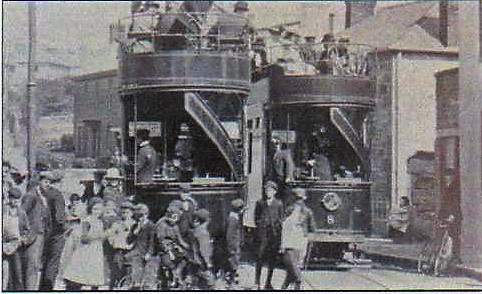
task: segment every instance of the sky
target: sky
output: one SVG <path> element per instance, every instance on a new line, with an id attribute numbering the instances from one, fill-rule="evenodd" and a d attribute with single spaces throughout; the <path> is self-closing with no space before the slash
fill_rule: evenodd
<path id="1" fill-rule="evenodd" d="M 109 25 L 122 18 L 128 17 L 130 8 L 130 1 L 75 1 L 57 2 L 37 1 L 37 40 L 39 48 L 45 49 L 49 48 L 68 53 L 68 56 L 73 55 L 69 62 L 80 65 L 84 73 L 114 68 L 117 64 L 115 59 L 116 45 L 109 43 Z M 249 3 L 254 27 L 269 27 L 277 24 L 301 20 L 301 32 L 320 36 L 328 30 L 328 17 L 329 13 L 335 13 L 335 31 L 343 29 L 345 5 L 343 1 L 299 1 L 283 2 L 258 1 Z M 26 48 L 28 31 L 27 30 L 27 3 L 3 1 L 4 56 L 8 60 L 25 58 L 25 56 L 18 56 L 17 52 L 21 51 L 21 47 Z M 401 1 L 378 1 L 377 5 L 381 7 L 396 4 Z M 216 3 L 231 8 L 234 1 L 220 1 Z"/>

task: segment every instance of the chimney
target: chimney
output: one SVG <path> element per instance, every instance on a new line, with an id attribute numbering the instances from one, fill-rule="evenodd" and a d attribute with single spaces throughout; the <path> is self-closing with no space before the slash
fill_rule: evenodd
<path id="1" fill-rule="evenodd" d="M 334 23 L 335 15 L 334 13 L 330 13 L 329 16 L 329 33 L 333 35 L 334 33 Z"/>
<path id="2" fill-rule="evenodd" d="M 441 0 L 439 4 L 439 36 L 441 44 L 445 47 L 448 46 L 448 35 L 449 31 L 448 12 L 449 5 L 448 0 Z"/>
<path id="3" fill-rule="evenodd" d="M 353 0 L 345 0 L 346 9 L 345 16 L 345 29 L 349 28 L 374 15 L 376 6 L 376 0 L 355 1 Z"/>
<path id="4" fill-rule="evenodd" d="M 345 29 L 347 29 L 351 27 L 351 20 L 352 8 L 351 1 L 345 1 L 346 10 L 345 13 Z"/>

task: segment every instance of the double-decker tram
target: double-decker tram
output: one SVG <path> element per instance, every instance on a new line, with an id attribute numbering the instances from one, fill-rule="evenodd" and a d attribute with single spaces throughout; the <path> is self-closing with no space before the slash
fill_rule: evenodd
<path id="1" fill-rule="evenodd" d="M 122 135 L 124 152 L 128 157 L 131 164 L 127 172 L 127 192 L 136 195 L 136 201 L 146 203 L 151 209 L 151 216 L 156 220 L 164 213 L 170 201 L 176 198 L 183 183 L 190 182 L 192 196 L 200 206 L 209 210 L 211 214 L 211 232 L 214 237 L 224 232 L 224 220 L 228 216 L 231 200 L 244 196 L 244 180 L 242 160 L 243 152 L 243 108 L 250 89 L 250 70 L 248 24 L 243 7 L 238 7 L 233 13 L 217 7 L 210 1 L 187 1 L 161 10 L 157 7 L 132 12 L 130 17 L 121 21 L 117 26 L 126 28 L 125 33 L 116 37 L 120 44 L 119 57 L 120 93 L 122 101 L 123 121 Z M 152 175 L 140 174 L 141 165 L 145 164 L 146 159 L 156 161 Z M 145 140 L 149 140 L 156 154 L 140 154 Z M 144 138 L 135 135 L 143 134 Z"/>
<path id="2" fill-rule="evenodd" d="M 330 43 L 285 44 L 266 49 L 270 66 L 260 70 L 254 83 L 247 114 L 247 184 L 249 203 L 254 203 L 262 193 L 262 179 L 276 180 L 280 186 L 279 197 L 288 205 L 293 199 L 292 188 L 304 188 L 307 196 L 305 203 L 313 212 L 316 228 L 309 236 L 308 254 L 310 263 L 341 261 L 350 244 L 356 244 L 363 241 L 370 231 L 370 171 L 369 148 L 370 112 L 375 105 L 376 82 L 372 66 L 375 56 L 371 48 L 342 41 Z"/>

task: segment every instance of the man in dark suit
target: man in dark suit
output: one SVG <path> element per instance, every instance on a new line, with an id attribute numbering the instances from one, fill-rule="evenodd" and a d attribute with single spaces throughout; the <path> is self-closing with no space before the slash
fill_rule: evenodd
<path id="1" fill-rule="evenodd" d="M 281 241 L 282 223 L 284 219 L 284 210 L 282 202 L 275 198 L 278 188 L 275 182 L 271 181 L 267 181 L 264 186 L 264 197 L 256 202 L 254 219 L 257 229 L 258 240 L 260 242 L 259 246 L 256 266 L 255 283 L 259 291 L 260 289 L 260 280 L 262 268 L 266 262 L 268 265 L 268 272 L 265 287 L 266 290 L 271 290 L 273 288 L 271 283 L 275 265 L 280 249 Z"/>
<path id="2" fill-rule="evenodd" d="M 44 250 L 44 243 L 52 228 L 52 220 L 47 198 L 47 194 L 51 183 L 51 173 L 47 172 L 41 172 L 39 175 L 39 180 L 38 185 L 34 187 L 22 197 L 22 202 L 21 207 L 26 213 L 30 224 L 34 239 L 34 242 L 25 250 L 25 275 L 26 273 L 25 286 L 27 291 L 39 291 L 41 271 L 43 266 L 42 262 Z"/>
<path id="3" fill-rule="evenodd" d="M 147 183 L 152 182 L 152 179 L 156 171 L 159 167 L 159 157 L 155 149 L 150 143 L 150 134 L 149 130 L 139 129 L 136 134 L 139 144 L 139 148 L 137 156 L 136 168 L 137 178 L 137 183 Z"/>
<path id="4" fill-rule="evenodd" d="M 50 185 L 49 187 L 44 193 L 45 198 L 46 198 L 51 221 L 51 228 L 50 233 L 45 240 L 45 244 L 43 256 L 44 260 L 44 270 L 40 285 L 40 290 L 45 291 L 52 291 L 55 285 L 56 278 L 58 274 L 60 264 L 60 260 L 65 243 L 65 231 L 66 215 L 65 200 L 61 192 Z M 62 180 L 49 172 L 48 171 L 51 181 L 59 181 Z"/>

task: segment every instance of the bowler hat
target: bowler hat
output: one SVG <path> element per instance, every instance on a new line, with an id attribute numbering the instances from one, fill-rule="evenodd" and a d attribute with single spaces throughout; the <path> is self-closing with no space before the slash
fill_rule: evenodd
<path id="1" fill-rule="evenodd" d="M 307 198 L 305 189 L 301 188 L 294 188 L 292 191 L 293 193 L 296 197 L 301 199 L 304 200 Z"/>
<path id="2" fill-rule="evenodd" d="M 235 209 L 239 209 L 243 208 L 244 204 L 243 200 L 238 198 L 238 199 L 233 200 L 231 203 L 232 208 Z"/>
<path id="3" fill-rule="evenodd" d="M 134 207 L 132 203 L 128 201 L 125 201 L 121 203 L 120 208 L 123 209 L 125 208 L 129 209 L 133 209 Z"/>
<path id="4" fill-rule="evenodd" d="M 269 188 L 273 188 L 273 189 L 277 190 L 278 188 L 277 184 L 273 181 L 269 180 L 270 181 L 265 182 L 264 187 L 265 189 Z"/>
<path id="5" fill-rule="evenodd" d="M 138 213 L 147 214 L 149 213 L 149 209 L 147 205 L 143 203 L 140 203 L 135 206 L 135 211 Z"/>
<path id="6" fill-rule="evenodd" d="M 179 187 L 181 191 L 186 193 L 190 192 L 191 188 L 191 184 L 189 183 L 181 183 L 180 182 Z"/>
<path id="7" fill-rule="evenodd" d="M 205 221 L 209 219 L 210 215 L 209 211 L 205 209 L 199 209 L 194 212 L 194 217 L 202 221 Z"/>
<path id="8" fill-rule="evenodd" d="M 47 180 L 53 181 L 55 178 L 52 172 L 48 171 L 41 171 L 39 174 L 39 178 L 40 180 L 45 179 L 49 179 Z"/>
<path id="9" fill-rule="evenodd" d="M 17 188 L 13 187 L 8 190 L 8 194 L 10 198 L 19 199 L 22 197 L 22 192 Z"/>
<path id="10" fill-rule="evenodd" d="M 115 168 L 108 168 L 104 176 L 105 179 L 118 180 L 123 180 L 124 178 L 120 173 L 119 169 Z"/>

